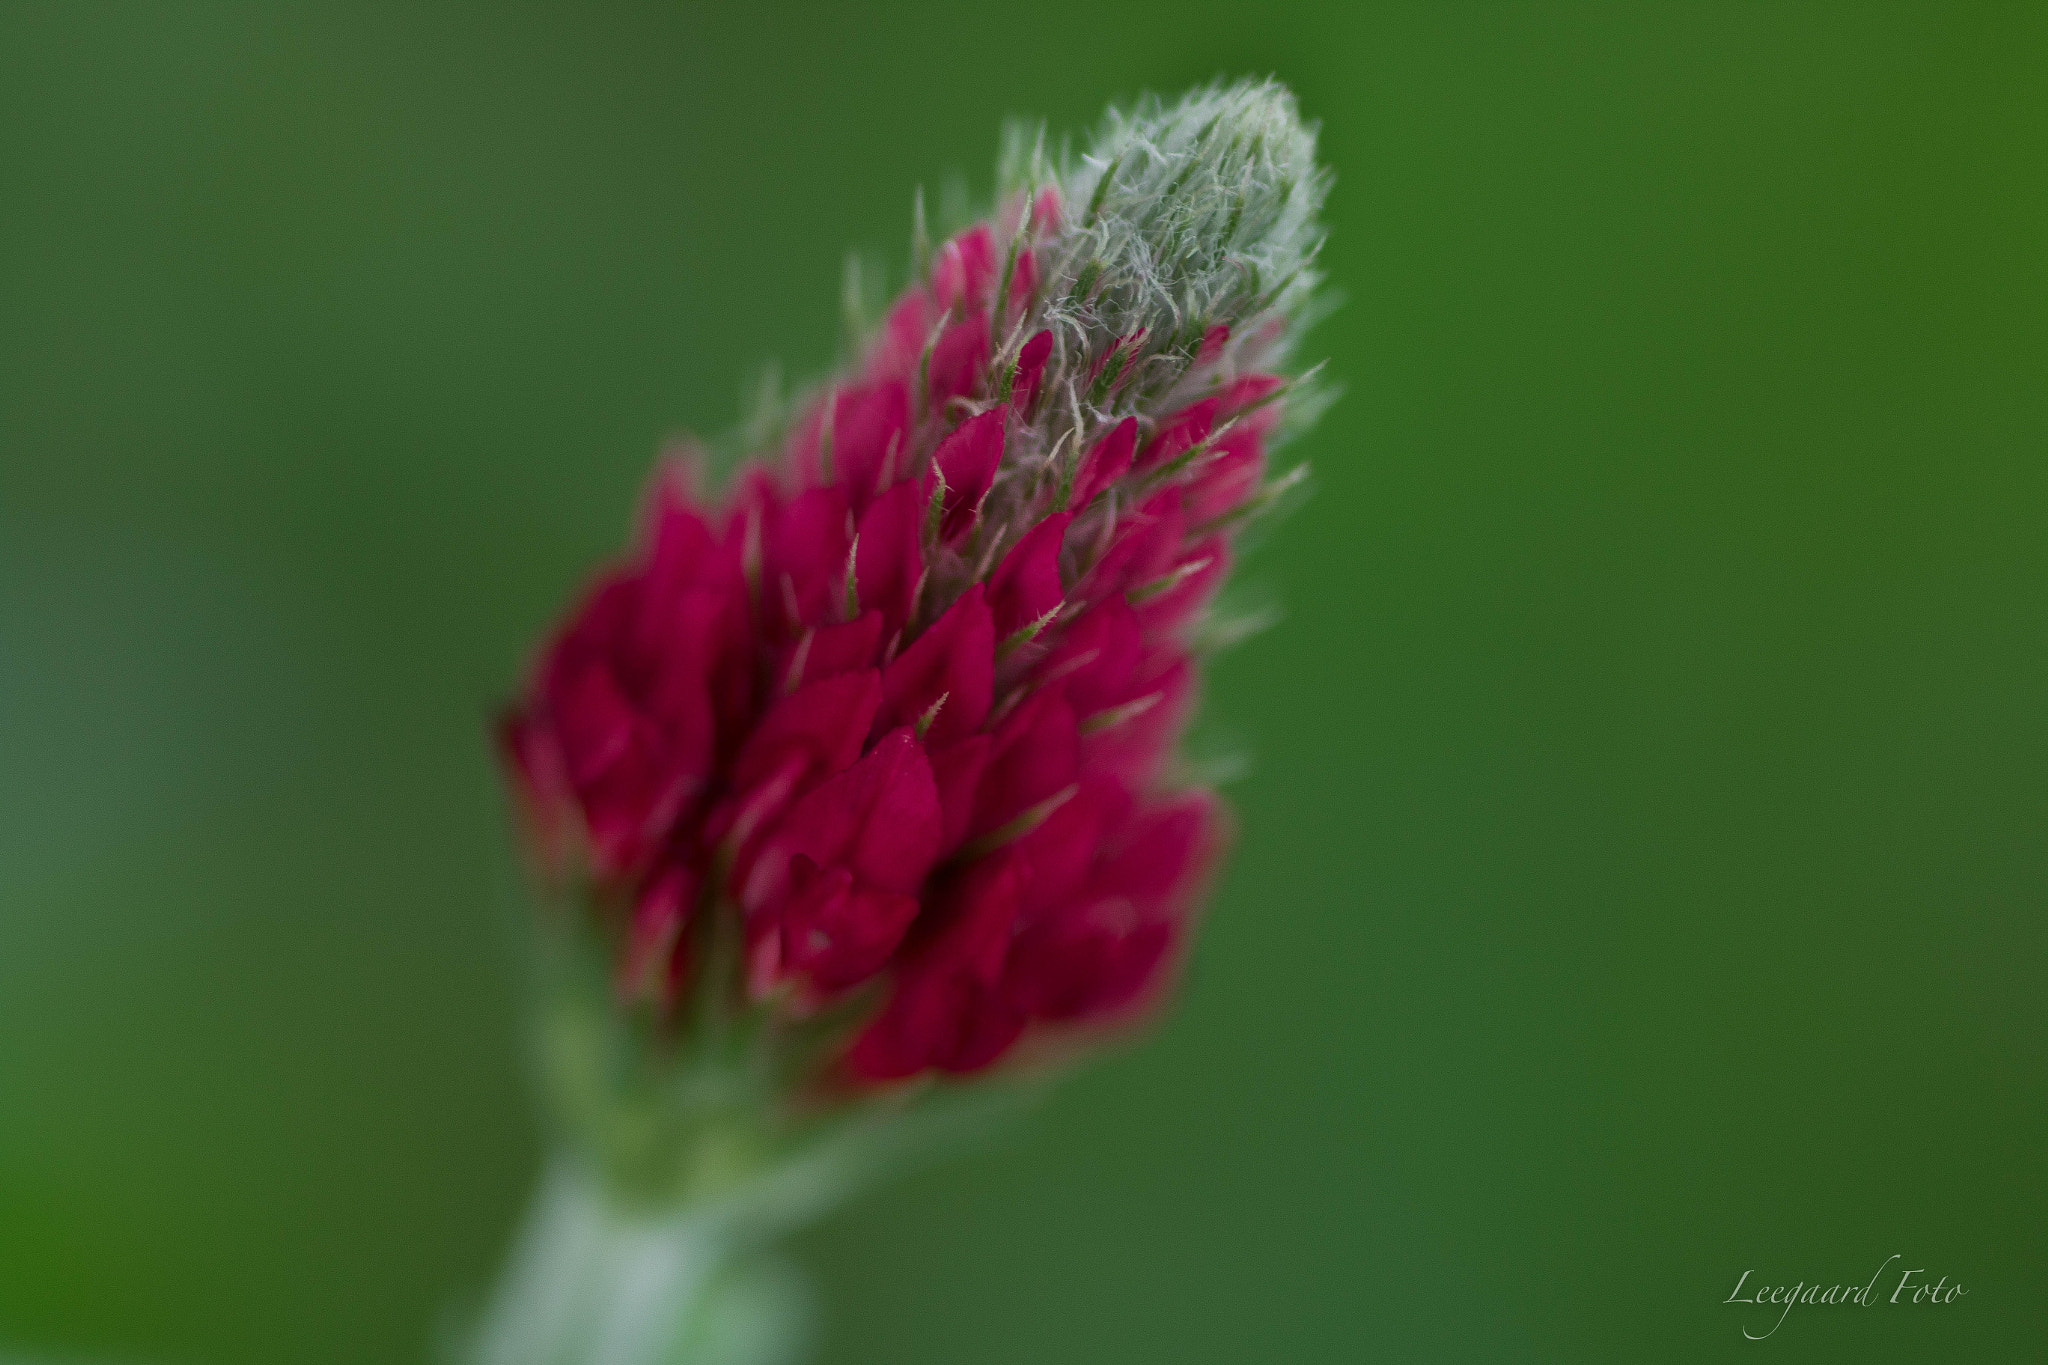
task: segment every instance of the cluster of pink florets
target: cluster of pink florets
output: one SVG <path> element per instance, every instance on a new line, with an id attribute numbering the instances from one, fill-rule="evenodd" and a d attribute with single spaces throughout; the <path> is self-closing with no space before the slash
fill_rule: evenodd
<path id="1" fill-rule="evenodd" d="M 775 458 L 743 468 L 716 502 L 696 493 L 680 467 L 656 477 L 634 553 L 598 581 L 544 652 L 502 739 L 550 866 L 581 869 L 615 921 L 622 989 L 662 999 L 693 990 L 707 917 L 730 916 L 744 945 L 744 995 L 762 1008 L 806 1015 L 867 987 L 879 1002 L 842 1051 L 844 1073 L 868 1081 L 988 1067 L 1027 1035 L 1114 1022 L 1142 1009 L 1171 971 L 1222 831 L 1216 797 L 1178 779 L 1171 759 L 1193 699 L 1190 627 L 1226 576 L 1231 516 L 1258 490 L 1278 379 L 1237 369 L 1227 326 L 1212 323 L 1183 345 L 1157 413 L 1118 399 L 1159 345 L 1136 333 L 1093 344 L 1046 322 L 1040 281 L 1060 235 L 1060 202 L 1050 191 L 950 240 L 888 314 L 854 374 L 803 409 Z"/>

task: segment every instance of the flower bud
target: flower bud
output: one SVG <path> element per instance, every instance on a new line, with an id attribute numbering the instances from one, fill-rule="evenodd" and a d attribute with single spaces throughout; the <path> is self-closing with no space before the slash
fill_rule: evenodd
<path id="1" fill-rule="evenodd" d="M 637 545 L 588 592 L 542 653 L 501 740 L 548 875 L 582 895 L 627 999 L 655 1002 L 658 1034 L 768 1021 L 764 1036 L 827 1041 L 774 1073 L 808 1092 L 986 1069 L 1020 1048 L 1127 1020 L 1161 993 L 1224 835 L 1218 799 L 1183 778 L 1173 754 L 1194 699 L 1198 628 L 1229 568 L 1235 530 L 1270 497 L 1266 463 L 1291 382 L 1276 372 L 1313 292 L 1325 177 L 1291 95 L 1272 81 L 1218 86 L 1109 117 L 1086 154 L 1057 163 L 1014 138 L 995 214 L 941 243 L 862 347 L 855 364 L 797 409 L 777 447 L 758 451 L 715 501 L 670 470 L 656 476 Z"/>

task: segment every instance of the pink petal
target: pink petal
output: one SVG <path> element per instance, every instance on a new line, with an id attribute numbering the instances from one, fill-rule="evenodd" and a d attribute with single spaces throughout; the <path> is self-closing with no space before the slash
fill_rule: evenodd
<path id="1" fill-rule="evenodd" d="M 1190 405 L 1165 419 L 1137 462 L 1139 468 L 1145 468 L 1164 463 L 1191 449 L 1209 436 L 1216 417 L 1219 399 L 1207 398 Z"/>
<path id="2" fill-rule="evenodd" d="M 731 584 L 694 586 L 662 593 L 644 592 L 631 636 L 622 642 L 616 661 L 621 673 L 635 678 L 638 701 L 649 716 L 668 727 L 688 729 L 697 723 L 697 708 L 707 702 L 723 702 L 726 716 L 748 708 L 751 673 L 744 602 Z M 721 695 L 711 696 L 715 684 Z"/>
<path id="3" fill-rule="evenodd" d="M 1013 318 L 1029 306 L 1038 286 L 1038 269 L 1035 253 L 1031 250 L 1020 247 L 1012 270 L 1008 303 Z"/>
<path id="4" fill-rule="evenodd" d="M 936 254 L 932 270 L 932 293 L 940 309 L 960 308 L 970 312 L 986 308 L 990 289 L 998 272 L 998 262 L 992 233 L 987 224 L 977 224 L 942 245 Z"/>
<path id="5" fill-rule="evenodd" d="M 1230 561 L 1229 547 L 1222 536 L 1211 536 L 1185 549 L 1181 558 L 1168 573 L 1155 582 L 1161 585 L 1157 591 L 1148 590 L 1143 600 L 1133 605 L 1147 634 L 1155 637 L 1177 631 L 1207 604 L 1227 575 Z"/>
<path id="6" fill-rule="evenodd" d="M 820 993 L 833 993 L 859 983 L 885 966 L 918 912 L 918 902 L 911 896 L 861 886 L 847 869 L 837 867 L 820 871 L 798 872 L 793 878 L 794 889 L 780 916 L 780 971 L 806 977 Z"/>
<path id="7" fill-rule="evenodd" d="M 1105 832 L 1119 828 L 1128 818 L 1134 800 L 1123 784 L 1105 775 L 1093 774 L 1083 779 L 1073 797 L 1056 808 L 1044 821 L 1015 841 L 1008 849 L 1029 869 L 1029 877 L 1019 910 L 1028 917 L 1070 904 L 1088 876 Z"/>
<path id="8" fill-rule="evenodd" d="M 559 871 L 566 852 L 566 816 L 572 796 L 552 730 L 527 711 L 515 711 L 502 716 L 494 732 L 499 757 L 513 783 L 540 861 L 551 872 Z"/>
<path id="9" fill-rule="evenodd" d="M 720 524 L 720 541 L 743 554 L 750 529 L 766 526 L 782 504 L 783 496 L 774 471 L 763 465 L 750 461 L 736 469 L 729 482 L 730 490 Z"/>
<path id="10" fill-rule="evenodd" d="M 968 1073 L 990 1065 L 1014 1042 L 1024 1025 L 1023 1015 L 997 990 L 1024 871 L 1014 859 L 1000 855 L 978 861 L 950 880 L 933 907 L 934 933 L 903 969 L 889 1004 L 855 1043 L 848 1060 L 853 1072 L 873 1080 L 892 1079 L 932 1068 Z"/>
<path id="11" fill-rule="evenodd" d="M 882 614 L 870 607 L 850 622 L 813 628 L 781 650 L 773 676 L 783 688 L 798 686 L 846 672 L 875 667 L 882 638 Z"/>
<path id="12" fill-rule="evenodd" d="M 1057 230 L 1062 218 L 1062 201 L 1057 187 L 1048 186 L 1040 191 L 1032 206 L 1032 225 L 1034 232 L 1049 233 Z"/>
<path id="13" fill-rule="evenodd" d="M 1090 607 L 1062 629 L 1051 651 L 1035 671 L 1037 677 L 1062 684 L 1077 715 L 1086 716 L 1131 699 L 1127 685 L 1145 650 L 1137 615 L 1121 597 L 1113 596 Z"/>
<path id="14" fill-rule="evenodd" d="M 1045 368 L 1053 347 L 1053 336 L 1050 330 L 1042 330 L 1028 339 L 1019 350 L 1017 371 L 1013 381 L 1011 401 L 1018 411 L 1028 417 L 1032 411 Z"/>
<path id="15" fill-rule="evenodd" d="M 832 481 L 845 488 L 850 507 L 858 518 L 878 490 L 904 476 L 908 459 L 910 403 L 908 386 L 899 380 L 887 380 L 842 391 L 837 396 L 831 446 Z"/>
<path id="16" fill-rule="evenodd" d="M 760 585 L 763 618 L 778 623 L 784 632 L 795 636 L 808 626 L 838 620 L 843 601 L 844 574 L 851 541 L 849 506 L 845 491 L 837 487 L 810 488 L 788 501 L 764 536 L 764 554 Z"/>
<path id="17" fill-rule="evenodd" d="M 920 533 L 923 504 L 917 484 L 904 481 L 876 499 L 861 518 L 855 560 L 857 597 L 861 607 L 878 610 L 882 616 L 884 638 L 892 635 L 907 623 L 923 568 Z"/>
<path id="18" fill-rule="evenodd" d="M 979 385 L 989 350 L 988 318 L 980 313 L 945 328 L 932 350 L 928 372 L 930 398 L 934 407 L 939 407 L 952 397 L 972 394 Z"/>
<path id="19" fill-rule="evenodd" d="M 1220 824 L 1215 798 L 1203 792 L 1141 814 L 1099 861 L 1084 891 L 1020 931 L 1005 962 L 1004 992 L 1015 1008 L 1037 1018 L 1058 1021 L 1108 1018 L 1127 1011 L 1155 990 L 1174 944 L 1184 929 L 1192 893 L 1214 855 Z"/>
<path id="20" fill-rule="evenodd" d="M 702 878 L 697 870 L 678 861 L 663 868 L 647 881 L 635 900 L 620 969 L 619 989 L 630 998 L 650 993 L 664 1007 L 672 1002 L 689 965 L 687 930 Z"/>
<path id="21" fill-rule="evenodd" d="M 1080 712 L 1082 766 L 1086 771 L 1112 775 L 1137 787 L 1154 780 L 1171 752 L 1187 714 L 1193 691 L 1194 672 L 1184 653 L 1168 648 L 1125 680 L 1120 699 L 1091 713 Z"/>
<path id="22" fill-rule="evenodd" d="M 997 988 L 964 974 L 938 969 L 904 976 L 882 1013 L 859 1035 L 846 1058 L 847 1069 L 857 1078 L 873 1083 L 902 1079 L 934 1068 L 960 1073 L 982 1069 L 996 1061 L 1016 1040 L 1025 1025 L 1025 1015 Z"/>
<path id="23" fill-rule="evenodd" d="M 969 828 L 970 840 L 998 830 L 1073 784 L 1078 776 L 1079 743 L 1076 719 L 1057 687 L 1034 695 L 994 733 L 989 758 L 976 791 L 974 811 Z"/>
<path id="24" fill-rule="evenodd" d="M 1100 866 L 1089 888 L 1095 893 L 1126 897 L 1147 911 L 1165 910 L 1205 872 L 1220 835 L 1220 814 L 1217 799 L 1209 792 L 1197 792 L 1144 812 L 1132 826 L 1121 845 Z"/>
<path id="25" fill-rule="evenodd" d="M 988 600 L 996 639 L 1000 641 L 1059 606 L 1065 598 L 1058 562 L 1062 541 L 1073 514 L 1064 512 L 1051 514 L 1025 534 L 996 567 L 988 582 Z"/>
<path id="26" fill-rule="evenodd" d="M 869 372 L 878 377 L 909 379 L 914 376 L 939 312 L 926 292 L 920 289 L 911 289 L 892 307 L 885 320 L 881 335 L 868 362 Z"/>
<path id="27" fill-rule="evenodd" d="M 1023 246 L 1018 246 L 1018 259 L 1010 271 L 1010 300 L 1008 317 L 1014 319 L 1030 306 L 1031 297 L 1038 292 L 1038 255 Z"/>
<path id="28" fill-rule="evenodd" d="M 1185 490 L 1185 507 L 1190 524 L 1199 527 L 1226 514 L 1241 504 L 1257 490 L 1263 473 L 1262 435 L 1252 426 L 1233 429 L 1217 443 L 1212 455 L 1195 474 Z"/>
<path id="29" fill-rule="evenodd" d="M 1113 541 L 1076 587 L 1076 597 L 1092 602 L 1100 602 L 1152 582 L 1171 571 L 1178 559 L 1186 523 L 1180 490 L 1169 486 L 1120 517 L 1115 526 Z"/>
<path id="30" fill-rule="evenodd" d="M 920 968 L 940 966 L 992 982 L 1000 976 L 1027 871 L 1021 860 L 1005 850 L 976 860 L 947 877 L 933 900 L 933 933 L 918 953 Z"/>
<path id="31" fill-rule="evenodd" d="M 750 734 L 738 756 L 732 779 L 736 787 L 747 790 L 763 780 L 792 753 L 803 754 L 807 770 L 820 775 L 838 772 L 858 759 L 881 698 L 880 674 L 873 669 L 835 675 L 807 685 L 777 700 Z"/>
<path id="32" fill-rule="evenodd" d="M 687 580 L 695 576 L 699 566 L 708 557 L 715 542 L 713 528 L 694 503 L 684 473 L 671 465 L 659 469 L 643 501 L 643 536 L 649 575 L 657 579 Z"/>
<path id="33" fill-rule="evenodd" d="M 1241 377 L 1230 384 L 1218 397 L 1217 417 L 1227 418 L 1267 397 L 1285 382 L 1281 377 L 1268 374 L 1249 374 Z M 1255 417 L 1264 418 L 1277 412 L 1271 404 Z"/>
<path id="34" fill-rule="evenodd" d="M 1068 505 L 1075 509 L 1085 509 L 1096 495 L 1124 476 L 1131 465 L 1136 446 L 1137 426 L 1135 418 L 1127 417 L 1118 423 L 1088 451 L 1077 472 Z"/>
<path id="35" fill-rule="evenodd" d="M 940 853 L 942 857 L 956 849 L 965 838 L 972 815 L 976 790 L 987 759 L 990 741 L 988 736 L 976 734 L 931 754 L 930 759 L 942 817 L 942 835 Z"/>
<path id="36" fill-rule="evenodd" d="M 942 540 L 954 541 L 970 527 L 992 483 L 1004 450 L 1008 404 L 999 405 L 962 423 L 940 443 L 933 457 L 934 466 L 944 481 L 943 518 L 939 534 Z"/>
<path id="37" fill-rule="evenodd" d="M 682 812 L 687 801 L 701 790 L 709 774 L 712 738 L 708 701 L 702 708 L 694 731 L 669 736 L 634 710 L 603 667 L 587 668 L 575 689 L 561 695 L 552 713 L 565 768 L 582 810 L 598 871 L 604 875 L 621 875 L 640 865 Z"/>
<path id="38" fill-rule="evenodd" d="M 943 828 L 934 780 L 924 748 L 906 727 L 887 735 L 864 762 L 876 765 L 868 776 L 867 816 L 851 852 L 851 867 L 865 883 L 886 890 L 914 892 L 934 862 Z"/>
<path id="39" fill-rule="evenodd" d="M 993 627 L 981 584 L 972 587 L 883 671 L 884 704 L 878 723 L 884 727 L 919 723 L 941 698 L 945 699 L 924 738 L 934 747 L 949 745 L 979 728 L 988 711 L 993 690 Z"/>
<path id="40" fill-rule="evenodd" d="M 822 867 L 844 864 L 862 883 L 879 890 L 913 893 L 936 857 L 943 824 L 929 762 L 909 728 L 893 731 L 856 764 L 815 788 L 792 808 L 747 877 L 744 899 L 751 908 L 774 902 L 787 884 L 790 860 L 800 854 Z"/>
<path id="41" fill-rule="evenodd" d="M 551 697 L 550 711 L 570 781 L 580 787 L 629 757 L 644 733 L 652 728 L 625 697 L 609 668 L 595 662 L 582 671 L 571 685 Z"/>
<path id="42" fill-rule="evenodd" d="M 607 665 L 618 651 L 620 639 L 629 632 L 642 589 L 641 576 L 627 573 L 612 573 L 594 583 L 544 653 L 536 672 L 535 691 L 543 697 L 554 697 L 594 662 Z"/>
<path id="43" fill-rule="evenodd" d="M 1176 939 L 1177 926 L 1169 921 L 1133 920 L 1125 903 L 1107 900 L 1087 903 L 1068 918 L 1038 926 L 1019 936 L 1003 988 L 1005 998 L 1017 1012 L 1055 1023 L 1114 1017 L 1150 990 Z"/>

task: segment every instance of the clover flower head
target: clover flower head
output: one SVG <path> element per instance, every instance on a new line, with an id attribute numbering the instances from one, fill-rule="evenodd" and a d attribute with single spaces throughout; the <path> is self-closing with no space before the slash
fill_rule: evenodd
<path id="1" fill-rule="evenodd" d="M 756 451 L 714 496 L 680 463 L 657 472 L 633 549 L 586 593 L 540 656 L 500 738 L 547 874 L 576 890 L 610 954 L 618 997 L 684 1029 L 707 999 L 816 1043 L 795 1086 L 872 1088 L 924 1073 L 965 1073 L 1141 1014 L 1169 980 L 1224 835 L 1221 805 L 1175 758 L 1196 694 L 1199 628 L 1230 568 L 1234 534 L 1292 481 L 1267 474 L 1280 413 L 1304 391 L 1280 369 L 1314 294 L 1325 178 L 1291 96 L 1275 83 L 1248 81 L 1111 114 L 1085 154 L 1048 154 L 1043 135 L 1012 132 L 993 214 L 920 254 L 916 276 L 864 340 L 853 365 L 798 406 L 770 448 Z"/>

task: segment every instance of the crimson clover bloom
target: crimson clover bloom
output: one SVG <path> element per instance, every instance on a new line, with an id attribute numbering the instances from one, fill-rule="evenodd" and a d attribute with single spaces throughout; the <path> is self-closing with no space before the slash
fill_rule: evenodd
<path id="1" fill-rule="evenodd" d="M 1049 155 L 1041 137 L 1011 136 L 995 213 L 919 255 L 914 280 L 866 335 L 853 364 L 816 392 L 713 493 L 686 462 L 657 471 L 632 549 L 592 585 L 542 652 L 500 738 L 546 875 L 579 899 L 607 954 L 618 1001 L 682 1033 L 707 1003 L 807 1040 L 795 1088 L 866 1090 L 925 1073 L 971 1073 L 1141 1015 L 1170 981 L 1225 834 L 1221 804 L 1176 756 L 1237 532 L 1293 480 L 1268 478 L 1271 446 L 1311 405 L 1285 361 L 1314 293 L 1323 177 L 1290 95 L 1268 82 L 1221 86 L 1110 118 L 1083 157 Z"/>

